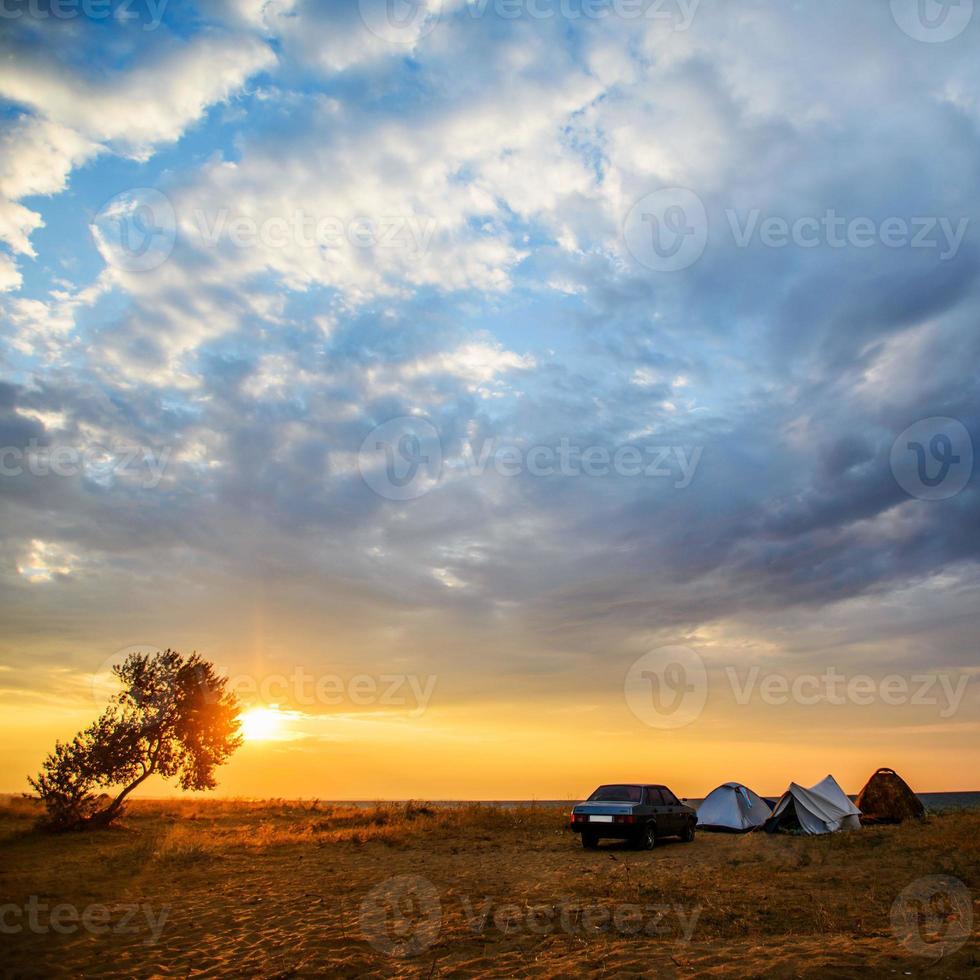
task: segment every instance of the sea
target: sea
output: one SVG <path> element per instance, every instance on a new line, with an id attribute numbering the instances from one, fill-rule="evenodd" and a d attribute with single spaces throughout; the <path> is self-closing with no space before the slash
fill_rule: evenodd
<path id="1" fill-rule="evenodd" d="M 916 794 L 929 812 L 938 812 L 980 807 L 980 792 L 951 792 L 949 793 L 928 793 Z"/>

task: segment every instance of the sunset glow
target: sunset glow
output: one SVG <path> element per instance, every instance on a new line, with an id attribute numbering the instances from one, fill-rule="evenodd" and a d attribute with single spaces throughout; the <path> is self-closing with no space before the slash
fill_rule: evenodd
<path id="1" fill-rule="evenodd" d="M 240 716 L 241 732 L 246 742 L 266 741 L 274 739 L 282 733 L 283 721 L 283 714 L 276 705 L 270 707 L 261 707 L 249 709 Z"/>

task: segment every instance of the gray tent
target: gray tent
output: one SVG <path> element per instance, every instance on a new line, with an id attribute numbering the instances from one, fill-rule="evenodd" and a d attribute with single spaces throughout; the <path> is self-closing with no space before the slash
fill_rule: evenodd
<path id="1" fill-rule="evenodd" d="M 736 782 L 729 782 L 718 787 L 707 796 L 698 808 L 697 815 L 697 826 L 702 829 L 740 832 L 745 832 L 762 826 L 771 815 L 771 807 L 763 798 L 744 785 Z"/>
<path id="2" fill-rule="evenodd" d="M 832 775 L 828 775 L 824 780 L 808 789 L 793 782 L 777 803 L 764 828 L 770 833 L 781 829 L 802 831 L 807 834 L 824 834 L 842 830 L 860 828 L 860 811 L 845 794 Z"/>

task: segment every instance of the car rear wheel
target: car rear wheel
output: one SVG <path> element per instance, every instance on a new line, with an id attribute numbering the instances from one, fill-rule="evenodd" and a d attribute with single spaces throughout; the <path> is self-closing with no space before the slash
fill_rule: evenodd
<path id="1" fill-rule="evenodd" d="M 640 850 L 650 850 L 654 848 L 656 844 L 656 836 L 654 824 L 649 824 L 643 828 L 634 845 Z"/>
<path id="2" fill-rule="evenodd" d="M 683 842 L 689 843 L 694 841 L 695 837 L 695 825 L 693 821 L 689 821 L 686 826 L 681 838 Z"/>
<path id="3" fill-rule="evenodd" d="M 581 836 L 582 844 L 585 849 L 596 849 L 598 845 L 598 839 L 595 834 L 587 831 L 583 831 Z"/>

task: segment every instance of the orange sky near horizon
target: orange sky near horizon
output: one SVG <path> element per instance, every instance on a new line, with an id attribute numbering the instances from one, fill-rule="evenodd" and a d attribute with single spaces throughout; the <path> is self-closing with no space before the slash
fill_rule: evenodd
<path id="1" fill-rule="evenodd" d="M 855 793 L 880 765 L 893 766 L 920 793 L 975 790 L 978 754 L 975 723 L 962 718 L 976 713 L 975 693 L 968 685 L 956 719 L 937 718 L 938 706 L 738 704 L 724 680 L 712 674 L 705 708 L 692 723 L 674 730 L 657 730 L 634 715 L 623 702 L 622 680 L 569 699 L 526 692 L 522 699 L 443 703 L 437 682 L 430 702 L 422 712 L 372 704 L 303 710 L 285 705 L 273 709 L 253 698 L 245 715 L 246 743 L 218 773 L 217 797 L 351 799 L 579 799 L 603 782 L 640 780 L 669 784 L 678 795 L 699 799 L 721 782 L 738 779 L 765 795 L 778 795 L 791 780 L 808 786 L 831 772 L 848 792 Z M 6 706 L 0 725 L 0 791 L 22 792 L 56 738 L 66 739 L 96 716 L 90 702 L 51 697 L 42 703 Z M 174 785 L 155 779 L 139 790 L 143 797 L 181 795 Z"/>
<path id="2" fill-rule="evenodd" d="M 121 645 L 106 636 L 169 636 L 174 649 L 198 652 L 213 663 L 247 710 L 277 705 L 283 714 L 269 740 L 250 739 L 218 773 L 217 796 L 350 799 L 577 799 L 605 781 L 636 780 L 665 783 L 681 796 L 700 798 L 723 781 L 738 780 L 767 796 L 781 793 L 791 780 L 809 786 L 830 773 L 853 794 L 879 766 L 893 767 L 919 792 L 980 790 L 980 670 L 959 654 L 945 595 L 964 603 L 974 591 L 947 580 L 924 583 L 888 598 L 855 598 L 813 611 L 783 610 L 760 616 L 720 619 L 691 631 L 606 633 L 594 625 L 557 634 L 538 633 L 502 618 L 490 620 L 408 609 L 367 616 L 351 602 L 346 618 L 330 607 L 278 608 L 249 598 L 247 616 L 230 605 L 183 606 L 181 631 L 165 628 L 174 616 L 169 602 L 139 606 L 118 621 L 107 615 L 79 622 L 68 635 L 29 633 L 23 621 L 8 635 L 0 665 L 0 792 L 22 792 L 57 739 L 68 739 L 97 717 L 116 688 L 110 668 L 133 650 L 153 651 L 154 644 Z M 175 794 L 175 787 L 156 780 L 140 788 L 143 797 Z M 678 683 L 675 660 L 685 671 Z"/>

